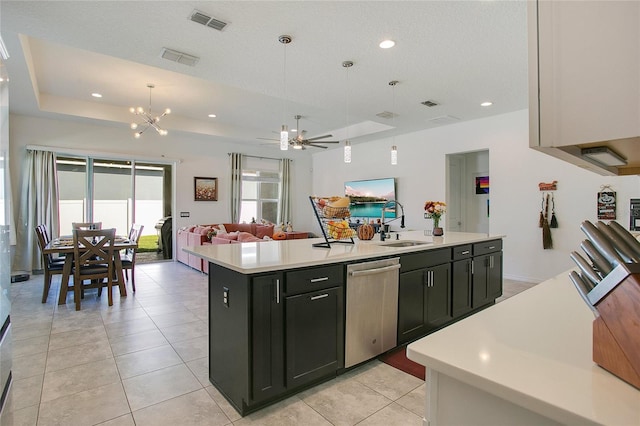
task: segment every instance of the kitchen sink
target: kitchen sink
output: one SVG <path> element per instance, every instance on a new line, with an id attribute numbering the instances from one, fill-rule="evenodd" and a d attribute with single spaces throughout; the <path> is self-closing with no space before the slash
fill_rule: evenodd
<path id="1" fill-rule="evenodd" d="M 432 242 L 423 241 L 405 240 L 399 240 L 401 241 L 383 242 L 378 243 L 378 245 L 390 247 L 408 247 L 424 245 L 432 244 Z"/>

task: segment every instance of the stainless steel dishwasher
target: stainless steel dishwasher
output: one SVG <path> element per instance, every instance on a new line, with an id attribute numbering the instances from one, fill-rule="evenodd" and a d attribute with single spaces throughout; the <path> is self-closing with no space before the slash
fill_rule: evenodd
<path id="1" fill-rule="evenodd" d="M 350 367 L 374 357 L 396 346 L 397 342 L 397 327 L 399 271 L 400 267 L 399 258 L 380 260 L 347 265 L 345 340 L 345 367 Z"/>

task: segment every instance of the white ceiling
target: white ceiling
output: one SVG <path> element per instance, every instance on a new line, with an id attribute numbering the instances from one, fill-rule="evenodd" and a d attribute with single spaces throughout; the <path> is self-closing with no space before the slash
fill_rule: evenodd
<path id="1" fill-rule="evenodd" d="M 295 128 L 294 114 L 302 115 L 301 125 L 309 137 L 332 132 L 334 139 L 344 140 L 348 122 L 350 139 L 355 143 L 443 125 L 438 118 L 449 116 L 465 121 L 527 108 L 526 1 L 267 1 L 5 1 L 0 2 L 0 32 L 11 57 L 5 62 L 11 79 L 10 112 L 75 120 L 94 120 L 120 128 L 128 136 L 132 134 L 129 125 L 133 118 L 128 109 L 132 106 L 148 107 L 149 92 L 145 84 L 153 82 L 152 109 L 155 114 L 170 106 L 172 113 L 161 122 L 169 132 L 188 132 L 240 143 L 265 144 L 260 138 L 273 138 L 283 121 Z M 200 57 L 194 68 L 160 58 L 163 46 Z M 229 24 L 221 31 L 208 28 L 187 19 L 195 8 Z M 396 41 L 395 48 L 382 50 L 377 44 L 387 37 Z M 281 34 L 292 35 L 293 41 L 286 47 L 277 40 Z M 388 110 L 398 115 L 391 120 L 375 115 Z M 429 99 L 440 105 L 430 108 L 420 104 Z M 347 70 L 340 65 L 347 59 L 356 64 Z M 479 103 L 490 99 L 494 105 L 482 109 Z M 91 98 L 92 91 L 102 93 L 102 99 Z M 400 82 L 394 89 L 387 84 L 392 79 Z M 206 117 L 213 112 L 218 118 Z"/>

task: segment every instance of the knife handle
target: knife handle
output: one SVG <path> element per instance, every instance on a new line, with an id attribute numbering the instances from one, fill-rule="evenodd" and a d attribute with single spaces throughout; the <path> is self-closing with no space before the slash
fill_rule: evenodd
<path id="1" fill-rule="evenodd" d="M 590 286 L 589 291 L 603 279 L 596 273 L 591 265 L 577 252 L 573 251 L 570 256 L 578 266 L 582 272 L 583 276 L 587 278 L 587 284 Z"/>
<path id="2" fill-rule="evenodd" d="M 635 255 L 634 251 L 629 248 L 627 244 L 615 231 L 602 221 L 597 221 L 596 227 L 607 237 L 614 248 L 620 255 L 626 263 L 636 263 L 640 262 L 640 256 Z"/>
<path id="3" fill-rule="evenodd" d="M 582 249 L 587 255 L 594 265 L 600 272 L 604 277 L 610 273 L 613 268 L 609 262 L 593 245 L 590 240 L 585 240 L 579 245 Z"/>
<path id="4" fill-rule="evenodd" d="M 592 305 L 587 296 L 588 291 L 589 293 L 588 287 L 583 278 L 576 272 L 572 271 L 569 276 L 581 297 L 597 318 L 599 315 L 597 309 Z"/>
<path id="5" fill-rule="evenodd" d="M 640 243 L 628 230 L 623 227 L 616 221 L 611 221 L 608 226 L 615 232 L 626 242 L 629 247 L 636 255 L 640 256 Z"/>
<path id="6" fill-rule="evenodd" d="M 593 244 L 596 249 L 603 255 L 612 266 L 614 268 L 623 263 L 624 261 L 617 252 L 605 236 L 589 221 L 586 220 L 579 226 Z"/>

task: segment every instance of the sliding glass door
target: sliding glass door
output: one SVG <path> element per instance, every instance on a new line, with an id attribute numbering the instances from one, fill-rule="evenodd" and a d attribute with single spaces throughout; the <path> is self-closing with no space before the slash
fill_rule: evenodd
<path id="1" fill-rule="evenodd" d="M 132 170 L 131 161 L 94 159 L 93 164 L 93 214 L 92 221 L 102 222 L 103 228 L 115 228 L 118 235 L 127 235 L 133 221 L 133 207 L 132 203 L 133 195 Z"/>

